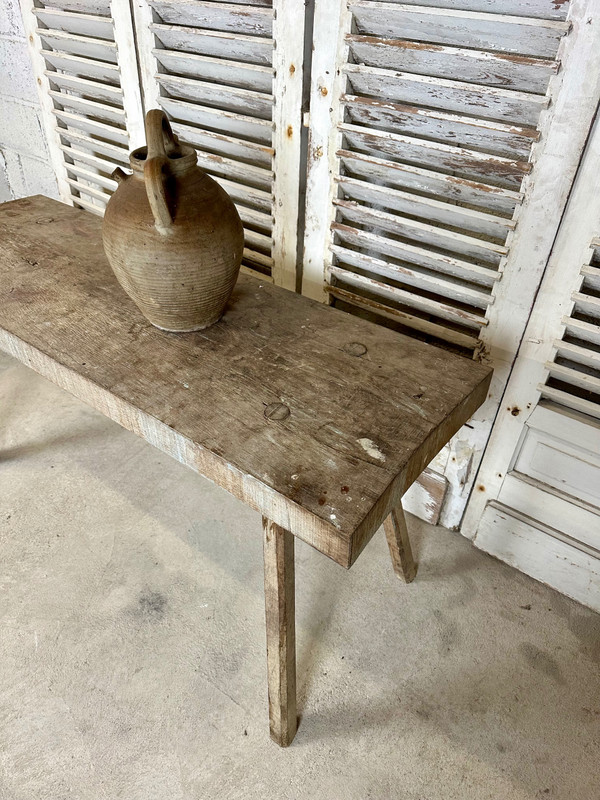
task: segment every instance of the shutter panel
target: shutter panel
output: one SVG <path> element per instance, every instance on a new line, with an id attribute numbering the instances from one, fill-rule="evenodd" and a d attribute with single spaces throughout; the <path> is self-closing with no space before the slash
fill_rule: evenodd
<path id="1" fill-rule="evenodd" d="M 250 0 L 234 2 L 187 0 L 137 0 L 134 6 L 146 108 L 160 107 L 168 114 L 173 128 L 183 141 L 196 147 L 200 166 L 214 177 L 233 198 L 244 224 L 246 240 L 243 263 L 245 267 L 292 289 L 296 287 L 296 263 L 301 124 L 304 6 L 300 0 Z"/>
<path id="2" fill-rule="evenodd" d="M 462 529 L 481 548 L 538 579 L 599 610 L 598 580 L 600 549 L 600 453 L 600 315 L 597 303 L 600 292 L 599 272 L 600 260 L 600 194 L 596 183 L 600 168 L 600 117 L 596 115 L 567 204 L 497 416 L 477 479 L 478 490 L 471 494 Z M 593 91 L 596 109 L 600 109 L 599 33 L 585 62 L 590 78 L 587 89 Z M 581 30 L 591 29 L 585 22 Z"/>
<path id="3" fill-rule="evenodd" d="M 531 171 L 531 148 L 538 139 L 540 115 L 549 105 L 548 82 L 558 69 L 557 47 L 570 26 L 565 20 L 567 9 L 536 0 L 524 3 L 480 1 L 407 3 L 350 0 L 340 4 L 338 21 L 330 9 L 321 8 L 322 17 L 329 15 L 331 28 L 338 24 L 339 51 L 335 70 L 325 68 L 332 30 L 320 37 L 321 19 L 317 4 L 311 121 L 316 106 L 315 127 L 327 120 L 318 118 L 318 93 L 333 91 L 334 114 L 328 136 L 329 176 L 309 178 L 307 217 L 305 292 L 317 297 L 321 296 L 319 262 L 326 261 L 325 286 L 334 303 L 349 311 L 369 312 L 378 320 L 393 320 L 416 335 L 425 336 L 474 352 L 488 322 L 487 311 L 494 301 L 494 288 L 503 271 L 522 193 L 523 178 Z M 329 207 L 317 219 L 309 209 L 316 193 L 329 194 Z M 327 83 L 327 73 L 340 72 L 340 80 Z M 313 164 L 322 154 L 313 150 Z"/>
<path id="4" fill-rule="evenodd" d="M 600 237 L 591 241 L 589 262 L 580 269 L 578 290 L 572 293 L 573 308 L 568 316 L 563 317 L 564 332 L 562 337 L 554 342 L 555 354 L 551 361 L 546 362 L 548 376 L 545 382 L 538 387 L 542 397 L 566 407 L 600 419 Z"/>
<path id="5" fill-rule="evenodd" d="M 116 165 L 128 165 L 128 151 L 143 139 L 143 123 L 130 12 L 123 3 L 106 0 L 51 0 L 42 3 L 22 0 L 22 12 L 31 47 L 31 55 L 39 89 L 50 154 L 63 200 L 101 215 L 116 184 L 110 176 Z"/>
<path id="6" fill-rule="evenodd" d="M 316 0 L 311 80 L 303 292 L 342 309 L 490 362 L 495 368 L 489 399 L 436 460 L 449 491 L 429 498 L 444 525 L 458 528 L 554 239 L 598 101 L 599 40 L 594 25 L 600 13 L 600 0 L 576 0 L 558 5 L 541 0 L 427 0 L 423 2 L 376 2 L 369 0 Z M 406 496 L 410 507 L 427 517 L 427 505 Z"/>

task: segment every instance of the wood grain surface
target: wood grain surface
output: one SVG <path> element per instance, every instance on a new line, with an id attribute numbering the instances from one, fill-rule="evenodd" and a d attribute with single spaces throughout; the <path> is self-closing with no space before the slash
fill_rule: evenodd
<path id="1" fill-rule="evenodd" d="M 246 275 L 241 275 L 221 322 L 204 332 L 174 335 L 152 328 L 119 286 L 102 253 L 99 218 L 38 195 L 0 206 L 0 347 L 62 387 L 234 494 L 276 523 L 348 568 L 420 472 L 485 399 L 492 371 L 487 367 L 338 311 Z"/>
<path id="2" fill-rule="evenodd" d="M 398 505 L 384 520 L 384 529 L 395 573 L 400 578 L 406 583 L 413 582 L 417 572 L 417 565 L 414 560 L 402 505 Z"/>

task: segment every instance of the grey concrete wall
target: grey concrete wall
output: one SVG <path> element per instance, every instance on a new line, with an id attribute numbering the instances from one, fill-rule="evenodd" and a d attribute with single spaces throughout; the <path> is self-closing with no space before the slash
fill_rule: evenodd
<path id="1" fill-rule="evenodd" d="M 0 7 L 0 202 L 38 193 L 53 197 L 58 197 L 56 180 L 49 160 L 37 91 L 29 56 L 18 0 L 1 0 Z"/>

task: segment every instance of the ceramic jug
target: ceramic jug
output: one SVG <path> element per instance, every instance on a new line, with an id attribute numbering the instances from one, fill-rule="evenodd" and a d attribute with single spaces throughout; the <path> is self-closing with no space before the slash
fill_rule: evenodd
<path id="1" fill-rule="evenodd" d="M 220 185 L 198 167 L 195 150 L 190 146 L 180 144 L 163 112 L 157 109 L 147 112 L 145 123 L 147 145 L 130 153 L 131 176 L 118 167 L 112 175 L 119 185 L 108 203 L 103 223 L 103 244 L 109 262 L 119 282 L 147 319 L 157 327 L 168 331 L 183 332 L 203 329 L 217 322 L 223 313 L 238 276 L 244 245 L 243 226 L 233 202 Z"/>

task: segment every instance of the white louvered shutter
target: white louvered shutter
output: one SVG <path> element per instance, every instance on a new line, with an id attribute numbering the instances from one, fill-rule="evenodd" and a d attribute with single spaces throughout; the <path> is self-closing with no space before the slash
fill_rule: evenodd
<path id="1" fill-rule="evenodd" d="M 304 4 L 298 0 L 252 0 L 230 2 L 190 0 L 135 0 L 134 9 L 146 107 L 161 107 L 169 116 L 173 129 L 183 141 L 196 147 L 200 166 L 219 181 L 235 202 L 245 227 L 244 265 L 255 272 L 272 277 L 276 283 L 294 289 L 296 285 L 296 267 L 303 52 Z"/>
<path id="2" fill-rule="evenodd" d="M 476 545 L 576 599 L 600 611 L 600 374 L 600 194 L 597 187 L 600 168 L 600 120 L 597 116 L 589 136 L 579 170 L 521 344 L 478 477 L 478 491 L 473 493 L 464 521 L 464 529 Z M 600 76 L 590 72 L 598 85 Z"/>
<path id="3" fill-rule="evenodd" d="M 101 215 L 116 184 L 109 176 L 117 165 L 127 166 L 129 149 L 142 143 L 143 137 L 143 119 L 131 18 L 128 6 L 119 0 L 41 0 L 21 0 L 22 13 L 31 48 L 31 54 L 39 89 L 50 154 L 57 177 L 61 199 Z"/>
<path id="4" fill-rule="evenodd" d="M 316 0 L 312 69 L 303 290 L 308 295 L 418 337 L 491 362 L 496 370 L 489 401 L 435 463 L 449 485 L 442 522 L 449 526 L 458 526 L 568 195 L 595 108 L 595 81 L 581 81 L 582 70 L 596 65 L 599 41 L 585 20 L 599 11 L 596 0 L 552 4 L 542 0 L 424 0 L 404 2 L 365 0 Z"/>
<path id="5" fill-rule="evenodd" d="M 329 152 L 331 201 L 326 227 L 310 227 L 308 249 L 315 254 L 306 278 L 308 292 L 318 296 L 323 277 L 319 272 L 319 256 L 326 258 L 326 289 L 342 306 L 364 309 L 402 324 L 412 330 L 473 351 L 487 322 L 486 313 L 506 255 L 523 178 L 530 170 L 529 158 L 541 112 L 548 104 L 546 93 L 550 77 L 557 71 L 556 56 L 560 39 L 567 32 L 566 7 L 535 0 L 526 2 L 475 0 L 405 3 L 350 0 L 341 11 L 341 42 L 336 67 L 342 74 L 333 101 L 340 105 L 334 133 L 335 152 Z M 326 240 L 320 254 L 315 236 L 318 232 Z"/>
<path id="6" fill-rule="evenodd" d="M 590 243 L 588 262 L 582 266 L 578 277 L 576 290 L 571 294 L 572 310 L 562 320 L 564 331 L 561 338 L 554 341 L 554 357 L 545 364 L 548 374 L 546 381 L 538 387 L 542 397 L 566 407 L 600 419 L 600 238 L 596 237 Z"/>

